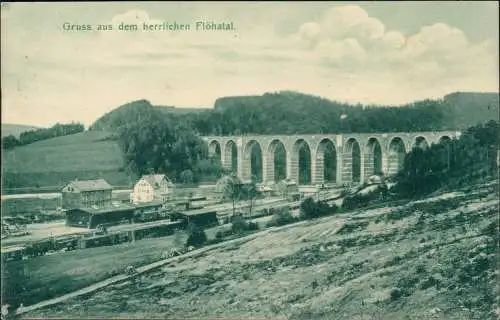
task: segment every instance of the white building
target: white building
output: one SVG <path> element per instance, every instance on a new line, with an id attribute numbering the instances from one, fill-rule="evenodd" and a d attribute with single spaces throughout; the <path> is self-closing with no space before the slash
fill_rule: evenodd
<path id="1" fill-rule="evenodd" d="M 136 183 L 130 196 L 133 203 L 144 203 L 159 200 L 165 203 L 173 192 L 174 184 L 163 174 L 156 174 L 154 175 L 145 175 Z"/>

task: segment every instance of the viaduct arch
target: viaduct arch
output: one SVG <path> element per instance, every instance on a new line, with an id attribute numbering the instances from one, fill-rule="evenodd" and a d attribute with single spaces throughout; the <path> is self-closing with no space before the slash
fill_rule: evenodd
<path id="1" fill-rule="evenodd" d="M 355 183 L 362 183 L 371 176 L 375 174 L 394 175 L 403 167 L 405 155 L 414 148 L 427 148 L 433 144 L 449 141 L 460 136 L 460 132 L 446 131 L 436 132 L 364 133 L 334 134 L 259 135 L 229 136 L 209 136 L 201 137 L 207 142 L 209 149 L 209 155 L 221 163 L 223 167 L 236 173 L 242 180 L 249 181 L 254 176 L 259 183 L 272 183 L 287 178 L 295 180 L 299 185 L 316 185 L 326 183 L 335 183 L 339 185 Z M 443 161 L 450 161 L 451 148 L 446 147 L 443 152 Z"/>

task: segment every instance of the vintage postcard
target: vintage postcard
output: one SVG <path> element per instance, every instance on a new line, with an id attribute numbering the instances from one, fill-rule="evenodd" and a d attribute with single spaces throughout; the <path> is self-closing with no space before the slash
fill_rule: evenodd
<path id="1" fill-rule="evenodd" d="M 1 209 L 1 313 L 2 319 L 396 319 L 496 319 L 500 316 L 498 279 L 499 142 L 499 3 L 493 1 L 395 2 L 128 2 L 1 3 L 1 116 L 2 142 Z"/>

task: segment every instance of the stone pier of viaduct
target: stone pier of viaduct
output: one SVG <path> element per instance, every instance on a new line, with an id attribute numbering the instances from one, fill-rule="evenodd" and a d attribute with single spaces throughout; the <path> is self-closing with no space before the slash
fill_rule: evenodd
<path id="1" fill-rule="evenodd" d="M 361 183 L 369 177 L 375 174 L 391 175 L 396 173 L 402 168 L 405 155 L 415 147 L 425 148 L 443 140 L 449 140 L 460 137 L 460 132 L 446 131 L 436 132 L 386 133 L 314 134 L 274 135 L 214 136 L 204 136 L 203 139 L 207 142 L 210 155 L 220 161 L 223 167 L 237 173 L 242 180 L 249 181 L 254 174 L 259 176 L 259 182 L 267 183 L 277 181 L 275 153 L 277 149 L 281 149 L 282 166 L 286 167 L 286 178 L 292 179 L 302 185 L 307 184 L 315 185 L 325 183 L 348 184 L 354 182 Z M 258 162 L 258 168 L 254 168 L 253 162 Z M 298 173 L 305 166 L 305 172 Z M 330 175 L 326 173 L 329 169 Z"/>

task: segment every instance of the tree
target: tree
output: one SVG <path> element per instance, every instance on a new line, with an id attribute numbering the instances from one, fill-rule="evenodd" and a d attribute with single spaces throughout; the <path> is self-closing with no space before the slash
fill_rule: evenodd
<path id="1" fill-rule="evenodd" d="M 284 179 L 276 184 L 275 187 L 278 192 L 283 198 L 287 198 L 288 196 L 290 191 L 294 191 L 297 192 L 299 191 L 298 187 L 296 183 L 292 183 L 292 181 L 288 179 Z M 290 190 L 292 186 L 293 190 Z"/>
<path id="2" fill-rule="evenodd" d="M 224 171 L 224 170 L 220 163 L 218 162 L 213 161 L 207 158 L 202 158 L 197 161 L 194 167 L 195 175 L 195 180 L 200 178 L 201 177 L 215 177 L 219 178 L 220 176 Z"/>
<path id="3" fill-rule="evenodd" d="M 235 214 L 235 208 L 236 202 L 240 200 L 242 193 L 242 183 L 240 179 L 234 174 L 225 176 L 218 180 L 215 188 L 216 192 L 220 194 L 223 201 L 231 201 L 232 205 L 233 217 Z"/>
<path id="4" fill-rule="evenodd" d="M 493 155 L 497 152 L 499 128 L 498 122 L 491 121 L 484 125 L 478 125 L 467 129 L 460 138 L 435 144 L 424 150 L 416 148 L 406 155 L 403 169 L 397 177 L 399 193 L 408 196 L 419 196 L 433 191 L 442 186 L 452 183 L 463 183 L 487 175 L 498 175 L 498 167 Z"/>
<path id="5" fill-rule="evenodd" d="M 2 148 L 8 150 L 6 149 L 10 149 L 20 145 L 20 141 L 14 136 L 12 135 L 8 135 L 2 139 Z"/>
<path id="6" fill-rule="evenodd" d="M 180 178 L 182 182 L 182 183 L 186 184 L 190 184 L 194 182 L 194 177 L 193 173 L 190 169 L 186 169 L 180 173 Z"/>
<path id="7" fill-rule="evenodd" d="M 257 187 L 256 182 L 255 176 L 252 176 L 251 182 L 244 187 L 244 192 L 248 201 L 249 201 L 249 217 L 253 216 L 252 215 L 252 211 L 255 200 L 258 196 L 259 195 L 259 191 Z"/>
<path id="8" fill-rule="evenodd" d="M 306 217 L 310 217 L 314 215 L 315 205 L 314 200 L 311 198 L 306 198 L 300 205 L 300 210 Z"/>

